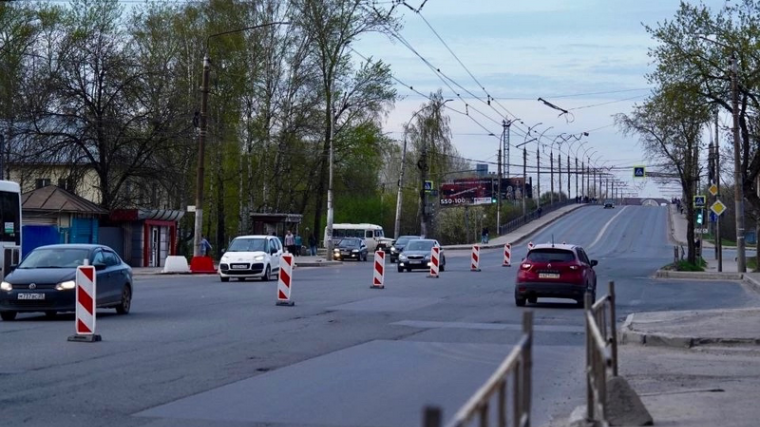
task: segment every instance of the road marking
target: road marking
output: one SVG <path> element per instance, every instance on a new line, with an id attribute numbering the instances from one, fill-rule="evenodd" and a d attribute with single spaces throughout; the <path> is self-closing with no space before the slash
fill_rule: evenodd
<path id="1" fill-rule="evenodd" d="M 479 323 L 473 322 L 454 322 L 432 321 L 425 321 L 405 320 L 392 323 L 392 325 L 405 326 L 426 329 L 435 329 L 439 328 L 448 329 L 463 329 L 486 330 L 503 330 L 522 331 L 522 325 L 518 324 Z M 534 330 L 544 332 L 585 333 L 585 326 L 560 325 L 534 325 Z"/>
<path id="2" fill-rule="evenodd" d="M 592 247 L 596 245 L 606 231 L 609 225 L 620 215 L 626 210 L 628 206 L 626 206 L 622 209 L 605 224 L 598 234 L 596 238 L 587 248 L 587 249 L 591 249 Z"/>

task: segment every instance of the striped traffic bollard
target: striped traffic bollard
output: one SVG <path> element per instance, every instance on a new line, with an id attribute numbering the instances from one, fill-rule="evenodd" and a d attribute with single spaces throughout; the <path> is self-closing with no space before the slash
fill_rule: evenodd
<path id="1" fill-rule="evenodd" d="M 427 277 L 430 278 L 439 278 L 439 258 L 440 248 L 437 246 L 433 246 L 431 249 L 430 273 Z"/>
<path id="2" fill-rule="evenodd" d="M 277 299 L 276 306 L 293 306 L 296 304 L 291 299 L 292 281 L 293 255 L 286 253 L 281 256 L 277 288 Z"/>
<path id="3" fill-rule="evenodd" d="M 511 244 L 508 243 L 504 245 L 504 260 L 502 266 L 505 267 L 511 267 Z"/>
<path id="4" fill-rule="evenodd" d="M 90 265 L 77 266 L 75 281 L 76 300 L 75 315 L 75 329 L 76 335 L 68 337 L 68 341 L 85 342 L 94 342 L 101 341 L 101 335 L 95 334 L 96 322 L 96 300 L 97 292 L 96 285 L 97 279 L 95 267 Z"/>
<path id="5" fill-rule="evenodd" d="M 373 282 L 370 288 L 373 289 L 384 289 L 384 258 L 385 254 L 383 250 L 379 250 L 375 252 L 374 259 Z"/>
<path id="6" fill-rule="evenodd" d="M 479 267 L 480 253 L 480 249 L 479 245 L 476 244 L 472 246 L 471 263 L 471 271 L 476 272 L 482 271 Z"/>

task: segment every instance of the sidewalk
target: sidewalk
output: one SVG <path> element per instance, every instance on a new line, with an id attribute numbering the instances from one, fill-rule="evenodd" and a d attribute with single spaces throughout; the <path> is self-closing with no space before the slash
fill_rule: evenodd
<path id="1" fill-rule="evenodd" d="M 582 204 L 572 204 L 558 209 L 530 222 L 511 232 L 492 239 L 486 244 L 479 244 L 481 249 L 501 248 L 507 243 L 514 245 L 519 243 L 563 216 L 577 209 L 587 206 L 598 206 L 600 205 Z M 461 244 L 457 245 L 444 245 L 443 248 L 447 250 L 471 250 L 473 244 Z"/>

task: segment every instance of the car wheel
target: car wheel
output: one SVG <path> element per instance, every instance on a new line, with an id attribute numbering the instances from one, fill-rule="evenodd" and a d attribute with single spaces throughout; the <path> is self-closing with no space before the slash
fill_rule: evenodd
<path id="1" fill-rule="evenodd" d="M 0 318 L 4 321 L 11 321 L 15 319 L 16 317 L 17 312 L 13 311 L 3 311 L 1 312 L 0 313 Z"/>
<path id="2" fill-rule="evenodd" d="M 131 304 L 132 294 L 131 288 L 129 285 L 125 285 L 122 291 L 121 302 L 116 308 L 116 312 L 119 314 L 124 315 L 129 313 L 131 308 Z"/>
<path id="3" fill-rule="evenodd" d="M 390 263 L 393 264 L 396 262 L 395 259 L 391 258 L 390 259 Z"/>
<path id="4" fill-rule="evenodd" d="M 57 316 L 57 311 L 51 310 L 47 311 L 45 311 L 45 317 L 48 319 L 55 319 Z"/>
<path id="5" fill-rule="evenodd" d="M 261 281 L 268 281 L 270 280 L 271 272 L 270 268 L 267 264 L 264 275 L 261 277 Z"/>
<path id="6" fill-rule="evenodd" d="M 220 277 L 221 282 L 229 282 L 230 278 L 228 277 Z"/>
<path id="7" fill-rule="evenodd" d="M 399 266 L 397 270 L 398 270 L 399 273 L 401 273 L 405 270 L 403 268 Z"/>
<path id="8" fill-rule="evenodd" d="M 515 302 L 516 306 L 520 307 L 524 307 L 526 304 L 526 300 L 523 298 L 515 298 Z"/>
<path id="9" fill-rule="evenodd" d="M 529 297 L 528 300 L 529 303 L 533 304 L 537 303 L 537 297 L 533 296 L 534 297 Z"/>
<path id="10" fill-rule="evenodd" d="M 412 270 L 410 267 L 406 269 L 407 272 L 411 272 Z"/>

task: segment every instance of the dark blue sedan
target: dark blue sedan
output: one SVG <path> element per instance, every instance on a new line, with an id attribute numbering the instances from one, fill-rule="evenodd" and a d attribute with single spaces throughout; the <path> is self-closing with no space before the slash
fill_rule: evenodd
<path id="1" fill-rule="evenodd" d="M 33 250 L 0 284 L 0 319 L 7 321 L 14 320 L 18 312 L 44 312 L 47 317 L 55 317 L 57 312 L 75 311 L 75 282 L 76 268 L 81 265 L 85 265 L 85 259 L 96 268 L 96 299 L 98 308 L 115 308 L 118 314 L 126 314 L 130 312 L 132 297 L 132 270 L 111 248 L 102 245 L 86 244 L 61 244 L 40 247 Z"/>

